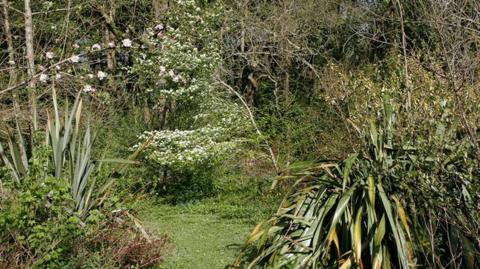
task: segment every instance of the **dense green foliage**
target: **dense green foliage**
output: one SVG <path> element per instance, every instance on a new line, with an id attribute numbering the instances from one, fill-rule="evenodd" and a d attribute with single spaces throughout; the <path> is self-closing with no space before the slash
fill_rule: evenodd
<path id="1" fill-rule="evenodd" d="M 297 178 L 292 190 L 271 220 L 258 226 L 252 233 L 249 241 L 257 254 L 247 268 L 253 268 L 258 265 L 275 268 L 355 267 L 362 268 L 408 268 L 415 263 L 426 267 L 429 263 L 428 258 L 437 252 L 441 263 L 453 262 L 446 249 L 454 253 L 456 261 L 468 268 L 474 268 L 479 253 L 474 242 L 479 235 L 468 231 L 478 231 L 478 217 L 471 195 L 477 193 L 471 187 L 479 183 L 475 180 L 476 162 L 470 162 L 469 157 L 472 153 L 469 141 L 460 141 L 450 136 L 440 121 L 434 137 L 442 141 L 444 146 L 431 142 L 437 148 L 445 147 L 442 151 L 424 150 L 429 143 L 422 141 L 418 144 L 395 137 L 397 118 L 390 104 L 386 103 L 381 127 L 373 124 L 365 135 L 366 145 L 359 155 L 351 155 L 341 164 L 330 163 L 310 164 L 297 166 L 286 179 Z M 426 236 L 432 233 L 425 225 L 426 221 L 434 222 L 437 227 L 434 245 L 423 245 L 430 240 Z M 428 219 L 443 210 L 448 224 L 439 219 Z"/>
<path id="2" fill-rule="evenodd" d="M 12 253 L 2 258 L 4 262 L 10 262 L 13 266 L 15 257 L 14 256 L 21 249 L 27 248 L 30 253 L 25 254 L 31 259 L 35 259 L 33 266 L 42 267 L 63 267 L 67 265 L 68 258 L 72 250 L 72 241 L 76 240 L 82 232 L 79 226 L 81 221 L 78 215 L 66 209 L 73 207 L 73 201 L 69 194 L 69 188 L 65 181 L 60 181 L 54 178 L 40 178 L 24 179 L 24 183 L 21 188 L 12 193 L 6 193 L 7 197 L 12 196 L 18 193 L 18 197 L 9 199 L 2 198 L 2 211 L 0 218 L 3 244 L 10 243 L 6 245 L 7 249 L 2 249 L 2 253 Z M 7 240 L 4 233 L 12 233 Z"/>
<path id="3" fill-rule="evenodd" d="M 52 268 L 124 268 L 161 266 L 164 256 L 172 255 L 165 236 L 151 234 L 136 216 L 135 207 L 157 232 L 172 234 L 172 249 L 188 243 L 189 229 L 201 232 L 198 225 L 227 224 L 243 231 L 229 233 L 225 225 L 214 226 L 202 231 L 211 235 L 218 226 L 222 237 L 232 236 L 238 244 L 246 226 L 258 224 L 242 247 L 214 252 L 230 254 L 231 261 L 208 259 L 208 248 L 201 248 L 202 255 L 185 255 L 200 262 L 167 262 L 165 266 L 222 267 L 229 263 L 240 268 L 477 268 L 480 262 L 480 177 L 479 104 L 480 2 L 475 0 L 301 0 L 239 0 L 72 0 L 60 1 L 2 0 L 0 63 L 0 268 L 23 267 Z M 212 248 L 235 242 L 201 234 Z M 189 251 L 200 248 L 202 241 L 193 239 Z M 146 197 L 148 202 L 139 206 L 136 202 Z M 190 218 L 192 223 L 175 229 Z"/>

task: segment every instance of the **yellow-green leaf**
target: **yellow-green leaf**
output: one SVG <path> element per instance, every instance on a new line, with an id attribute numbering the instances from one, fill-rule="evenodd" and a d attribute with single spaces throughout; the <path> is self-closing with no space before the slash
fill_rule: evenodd
<path id="1" fill-rule="evenodd" d="M 369 175 L 367 180 L 368 182 L 368 193 L 369 201 L 373 209 L 375 206 L 375 189 L 374 180 L 373 176 Z"/>
<path id="2" fill-rule="evenodd" d="M 353 232 L 353 246 L 354 254 L 356 261 L 357 265 L 361 265 L 362 264 L 361 259 L 361 250 L 362 246 L 361 237 L 361 224 L 363 211 L 363 207 L 360 207 L 360 208 L 357 213 Z"/>

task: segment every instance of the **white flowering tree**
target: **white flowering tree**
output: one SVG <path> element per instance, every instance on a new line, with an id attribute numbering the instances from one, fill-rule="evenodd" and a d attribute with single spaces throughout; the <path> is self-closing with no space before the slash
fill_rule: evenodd
<path id="1" fill-rule="evenodd" d="M 138 95 L 152 106 L 164 112 L 163 119 L 171 122 L 165 126 L 159 126 L 159 130 L 149 131 L 140 136 L 140 141 L 134 148 L 142 147 L 148 161 L 176 171 L 185 171 L 213 164 L 228 156 L 232 156 L 243 137 L 252 130 L 241 108 L 224 92 L 214 85 L 213 76 L 221 62 L 220 49 L 216 24 L 220 17 L 219 7 L 209 10 L 202 9 L 190 0 L 179 0 L 170 8 L 166 24 L 158 24 L 146 30 L 141 44 L 136 47 L 133 67 L 129 70 L 130 74 L 137 76 Z"/>

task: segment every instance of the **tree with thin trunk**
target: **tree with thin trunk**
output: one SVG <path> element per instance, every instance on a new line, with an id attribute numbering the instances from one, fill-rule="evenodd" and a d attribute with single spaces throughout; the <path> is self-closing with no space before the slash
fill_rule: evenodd
<path id="1" fill-rule="evenodd" d="M 37 122 L 36 95 L 35 86 L 36 88 L 35 68 L 34 52 L 33 43 L 33 24 L 31 6 L 30 7 L 31 1 L 29 0 L 25 0 L 24 3 L 25 32 L 26 51 L 27 67 L 27 71 L 29 79 L 28 87 L 29 91 L 29 102 L 31 106 L 32 119 L 33 129 L 37 130 L 38 127 Z"/>
<path id="2" fill-rule="evenodd" d="M 7 46 L 9 66 L 9 79 L 8 86 L 9 88 L 16 84 L 17 78 L 17 71 L 15 67 L 15 60 L 13 40 L 11 31 L 10 26 L 9 14 L 8 10 L 9 8 L 9 4 L 8 0 L 3 0 L 2 4 L 3 4 L 4 27 L 5 37 L 7 42 Z M 19 116 L 18 115 L 19 109 L 19 100 L 18 95 L 16 91 L 12 91 L 12 95 L 14 107 L 15 117 Z"/>

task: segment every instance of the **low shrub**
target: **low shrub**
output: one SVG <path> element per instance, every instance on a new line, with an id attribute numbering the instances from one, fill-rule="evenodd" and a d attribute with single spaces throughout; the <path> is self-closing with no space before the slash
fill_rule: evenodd
<path id="1" fill-rule="evenodd" d="M 10 194 L 1 198 L 0 202 L 2 209 L 0 213 L 0 236 L 2 242 L 0 264 L 6 268 L 16 268 L 26 264 L 33 267 L 48 268 L 62 268 L 68 266 L 68 258 L 74 248 L 74 242 L 84 234 L 84 224 L 77 213 L 72 210 L 74 203 L 70 195 L 69 185 L 66 180 L 49 177 L 23 178 L 25 184 L 3 189 Z"/>
<path id="2" fill-rule="evenodd" d="M 165 236 L 155 238 L 144 231 L 139 221 L 126 211 L 122 210 L 116 210 L 111 205 L 119 202 L 111 201 L 105 203 L 105 207 L 89 211 L 88 215 L 82 217 L 72 209 L 74 204 L 70 194 L 69 185 L 66 180 L 48 177 L 44 178 L 40 177 L 29 179 L 27 183 L 16 186 L 3 186 L 0 201 L 0 262 L 0 268 L 114 268 L 149 267 L 162 263 L 168 240 Z"/>
<path id="3" fill-rule="evenodd" d="M 159 264 L 163 261 L 168 245 L 168 236 L 153 237 L 146 232 L 135 218 L 128 211 L 122 210 L 117 210 L 104 217 L 100 222 L 96 222 L 96 217 L 90 221 L 96 224 L 96 228 L 90 231 L 84 241 L 82 241 L 76 248 L 77 258 L 72 262 L 78 267 L 84 268 L 86 259 L 88 260 L 92 253 L 101 258 L 97 263 L 107 263 L 114 268 L 149 268 Z"/>

